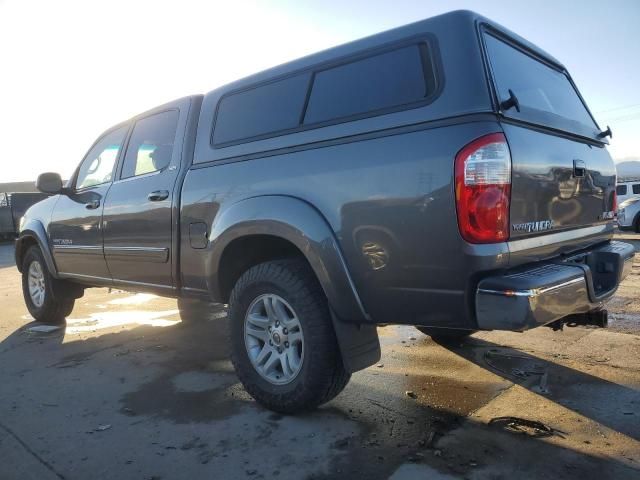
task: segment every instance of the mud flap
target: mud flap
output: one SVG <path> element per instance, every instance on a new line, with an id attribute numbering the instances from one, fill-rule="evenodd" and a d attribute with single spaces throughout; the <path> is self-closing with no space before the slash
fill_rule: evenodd
<path id="1" fill-rule="evenodd" d="M 381 356 L 381 352 L 376 325 L 372 324 L 352 323 L 342 321 L 331 311 L 332 321 L 341 353 L 344 366 L 347 371 L 351 373 L 367 368 L 380 360 Z"/>
<path id="2" fill-rule="evenodd" d="M 78 284 L 64 280 L 54 280 L 52 283 L 52 287 L 53 297 L 57 299 L 62 300 L 66 298 L 77 299 L 81 298 L 84 294 L 85 288 L 79 284 Z"/>

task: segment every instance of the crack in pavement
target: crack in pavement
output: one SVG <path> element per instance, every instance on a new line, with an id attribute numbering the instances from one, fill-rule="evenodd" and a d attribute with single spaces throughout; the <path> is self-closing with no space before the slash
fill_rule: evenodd
<path id="1" fill-rule="evenodd" d="M 29 446 L 29 445 L 20 438 L 12 429 L 1 423 L 0 422 L 0 427 L 9 435 L 15 440 L 32 456 L 41 464 L 48 470 L 54 474 L 58 478 L 62 480 L 66 480 L 66 477 L 55 470 L 53 466 L 41 457 L 33 450 Z"/>

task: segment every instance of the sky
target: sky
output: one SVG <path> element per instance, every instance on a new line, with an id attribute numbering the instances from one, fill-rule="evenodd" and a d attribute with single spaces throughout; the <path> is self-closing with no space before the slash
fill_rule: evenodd
<path id="1" fill-rule="evenodd" d="M 640 0 L 445 1 L 425 0 L 218 1 L 164 0 L 0 0 L 0 182 L 32 180 L 42 171 L 56 171 L 68 178 L 98 135 L 112 125 L 155 106 L 189 94 L 204 93 L 233 80 L 304 55 L 448 11 L 462 8 L 474 10 L 504 25 L 552 54 L 566 65 L 602 128 L 609 124 L 614 132 L 609 149 L 615 160 L 640 159 Z"/>

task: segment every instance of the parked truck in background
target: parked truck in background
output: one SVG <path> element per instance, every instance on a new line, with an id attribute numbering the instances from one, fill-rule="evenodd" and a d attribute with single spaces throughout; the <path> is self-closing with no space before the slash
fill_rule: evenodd
<path id="1" fill-rule="evenodd" d="M 612 240 L 616 205 L 616 170 L 606 147 L 606 133 L 599 128 L 562 63 L 504 27 L 472 12 L 460 11 L 418 22 L 300 59 L 213 90 L 168 103 L 112 127 L 97 139 L 66 186 L 52 172 L 39 176 L 38 187 L 53 196 L 32 207 L 25 216 L 16 245 L 16 262 L 22 273 L 25 302 L 34 318 L 46 322 L 62 322 L 86 287 L 109 286 L 176 297 L 181 307 L 196 301 L 229 303 L 228 326 L 234 368 L 247 391 L 268 408 L 287 413 L 313 408 L 333 398 L 345 387 L 352 373 L 379 361 L 380 353 L 376 324 L 412 324 L 435 339 L 462 338 L 478 330 L 523 330 L 565 321 L 603 324 L 602 307 L 631 268 L 632 246 Z"/>
<path id="2" fill-rule="evenodd" d="M 20 220 L 29 207 L 47 197 L 48 195 L 43 193 L 21 192 L 0 192 L 0 241 L 4 240 L 13 239 L 18 235 Z"/>

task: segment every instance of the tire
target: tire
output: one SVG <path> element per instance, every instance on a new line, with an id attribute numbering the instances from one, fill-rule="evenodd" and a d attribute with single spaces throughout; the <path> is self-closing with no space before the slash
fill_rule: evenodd
<path id="1" fill-rule="evenodd" d="M 223 310 L 222 306 L 201 300 L 188 298 L 179 298 L 177 304 L 182 322 L 191 323 L 214 319 L 213 315 Z"/>
<path id="2" fill-rule="evenodd" d="M 38 246 L 31 246 L 24 256 L 22 267 L 22 287 L 24 299 L 29 312 L 36 321 L 51 325 L 55 325 L 63 323 L 65 319 L 73 310 L 75 299 L 62 293 L 63 289 L 58 287 L 57 280 L 53 278 L 47 268 L 46 263 Z M 54 296 L 54 290 L 59 293 Z M 33 288 L 30 290 L 30 281 Z"/>
<path id="3" fill-rule="evenodd" d="M 344 389 L 351 377 L 343 365 L 326 298 L 312 271 L 303 260 L 294 259 L 266 262 L 253 267 L 242 275 L 232 291 L 228 318 L 232 361 L 238 376 L 248 393 L 258 402 L 267 408 L 280 413 L 289 414 L 312 410 L 334 398 Z M 274 346 L 268 345 L 269 339 Z M 275 349 L 281 347 L 280 353 Z"/>
<path id="4" fill-rule="evenodd" d="M 422 333 L 431 337 L 434 341 L 442 343 L 452 343 L 462 341 L 475 332 L 475 330 L 463 330 L 439 328 L 434 328 L 417 326 L 414 328 L 418 329 Z"/>

